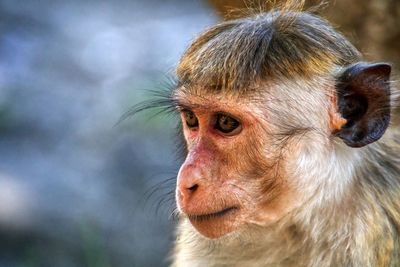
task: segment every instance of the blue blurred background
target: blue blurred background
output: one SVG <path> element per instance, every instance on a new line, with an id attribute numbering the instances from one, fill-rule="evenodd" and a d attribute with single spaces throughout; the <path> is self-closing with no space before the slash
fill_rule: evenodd
<path id="1" fill-rule="evenodd" d="M 145 90 L 161 88 L 167 82 L 181 54 L 196 34 L 218 19 L 205 1 L 154 0 L 82 1 L 28 1 L 0 0 L 0 267 L 49 266 L 88 266 L 92 267 L 113 266 L 164 266 L 174 234 L 172 217 L 174 180 L 156 186 L 161 181 L 174 177 L 178 166 L 175 153 L 173 133 L 176 122 L 171 117 L 153 117 L 150 112 L 113 126 L 130 106 L 149 97 Z"/>

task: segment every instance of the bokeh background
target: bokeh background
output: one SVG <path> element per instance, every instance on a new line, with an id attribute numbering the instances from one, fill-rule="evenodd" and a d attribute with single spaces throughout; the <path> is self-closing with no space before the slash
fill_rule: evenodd
<path id="1" fill-rule="evenodd" d="M 0 0 L 0 267 L 81 267 L 168 266 L 167 256 L 174 239 L 173 197 L 174 179 L 179 163 L 176 153 L 174 133 L 177 121 L 171 116 L 155 116 L 149 111 L 115 125 L 121 116 L 133 105 L 150 97 L 148 91 L 162 89 L 168 85 L 179 57 L 193 38 L 206 27 L 232 15 L 226 11 L 233 7 L 244 8 L 242 0 L 191 0 L 116 0 L 112 1 L 78 0 L 61 1 L 45 0 L 30 1 Z M 386 60 L 398 67 L 400 62 L 400 0 L 337 0 L 321 11 L 363 51 L 369 60 Z M 308 6 L 317 2 L 309 1 Z"/>

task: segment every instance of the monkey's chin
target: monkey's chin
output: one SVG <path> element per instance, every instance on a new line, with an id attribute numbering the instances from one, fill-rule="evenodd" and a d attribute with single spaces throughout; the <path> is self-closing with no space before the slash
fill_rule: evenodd
<path id="1" fill-rule="evenodd" d="M 230 207 L 214 213 L 197 215 L 187 214 L 187 216 L 195 229 L 202 235 L 208 238 L 212 239 L 216 239 L 221 237 L 237 229 L 239 225 L 238 220 L 237 221 L 239 209 L 238 207 Z"/>

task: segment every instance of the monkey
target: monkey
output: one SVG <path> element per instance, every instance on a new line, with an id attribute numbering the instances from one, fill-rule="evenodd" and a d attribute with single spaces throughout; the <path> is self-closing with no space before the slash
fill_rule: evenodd
<path id="1" fill-rule="evenodd" d="M 171 257 L 171 267 L 259 266 L 272 267 L 339 267 L 400 266 L 400 133 L 398 125 L 393 124 L 394 109 L 399 103 L 399 93 L 391 79 L 391 65 L 383 62 L 366 62 L 356 48 L 326 20 L 311 12 L 294 9 L 275 9 L 241 18 L 221 22 L 201 33 L 185 51 L 176 68 L 177 84 L 158 104 L 177 112 L 184 143 L 185 159 L 177 174 L 176 197 L 178 217 L 177 238 Z"/>

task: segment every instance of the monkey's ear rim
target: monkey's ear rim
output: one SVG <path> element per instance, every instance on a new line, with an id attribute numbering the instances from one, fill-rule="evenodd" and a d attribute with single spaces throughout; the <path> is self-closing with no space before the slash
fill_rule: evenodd
<path id="1" fill-rule="evenodd" d="M 390 119 L 390 82 L 391 65 L 386 63 L 373 63 L 359 62 L 347 67 L 340 75 L 337 79 L 336 89 L 337 91 L 337 104 L 338 112 L 347 122 L 334 134 L 343 140 L 345 144 L 351 147 L 363 147 L 380 139 L 389 125 Z"/>
<path id="2" fill-rule="evenodd" d="M 380 62 L 378 63 L 376 63 L 368 64 L 364 70 L 363 71 L 367 74 L 374 75 L 382 78 L 387 81 L 389 81 L 392 68 L 391 64 Z"/>

